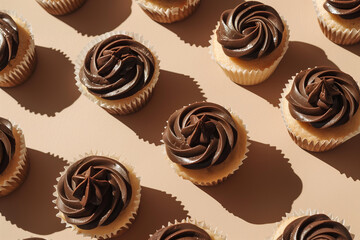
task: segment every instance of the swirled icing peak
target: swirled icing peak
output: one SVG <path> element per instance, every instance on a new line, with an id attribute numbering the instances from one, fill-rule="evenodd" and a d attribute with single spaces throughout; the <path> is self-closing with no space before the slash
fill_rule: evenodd
<path id="1" fill-rule="evenodd" d="M 325 128 L 338 126 L 346 123 L 357 112 L 360 99 L 360 93 L 359 86 L 351 76 L 337 69 L 329 67 L 318 67 L 302 71 L 295 76 L 292 88 L 286 98 L 289 102 L 289 109 L 292 116 L 299 121 L 309 123 L 314 127 L 319 128 Z"/>
<path id="2" fill-rule="evenodd" d="M 122 164 L 115 160 L 106 157 L 98 156 L 90 156 L 82 159 L 71 165 L 60 179 L 57 186 L 58 195 L 57 202 L 57 207 L 63 214 L 68 223 L 73 224 L 82 229 L 91 229 L 96 227 L 110 224 L 129 203 L 132 195 L 132 189 L 127 169 Z"/>
<path id="3" fill-rule="evenodd" d="M 273 50 L 279 46 L 282 40 L 284 31 L 284 25 L 281 18 L 275 9 L 260 2 L 254 1 L 247 1 L 240 4 L 235 8 L 226 11 L 221 15 L 219 28 L 216 33 L 218 42 L 222 45 L 224 53 L 228 56 L 245 59 L 255 59 L 270 54 Z"/>
<path id="4" fill-rule="evenodd" d="M 15 140 L 12 131 L 13 127 L 11 123 L 11 122 L 6 119 L 0 117 L 0 175 L 5 170 L 13 156 L 15 151 Z"/>
<path id="5" fill-rule="evenodd" d="M 237 132 L 234 120 L 229 112 L 224 108 L 216 104 L 207 102 L 203 102 L 192 104 L 174 112 L 170 117 L 163 135 L 163 139 L 168 157 L 174 162 L 181 165 L 186 168 L 193 169 L 197 169 L 204 168 L 221 163 L 225 160 L 235 145 L 237 140 Z"/>
<path id="6" fill-rule="evenodd" d="M 301 217 L 296 219 L 287 226 L 284 231 L 282 235 L 277 238 L 277 240 L 352 240 L 351 235 L 345 226 L 338 222 L 332 220 L 327 216 L 323 214 L 315 214 L 317 215 L 307 216 Z"/>
<path id="7" fill-rule="evenodd" d="M 348 19 L 352 19 L 360 17 L 360 0 L 326 0 L 323 6 L 325 10 L 332 14 L 340 16 L 341 18 Z"/>
<path id="8" fill-rule="evenodd" d="M 119 34 L 121 35 L 114 35 L 100 42 L 90 49 L 85 58 L 83 67 L 80 73 L 80 80 L 92 94 L 102 98 L 111 100 L 124 98 L 132 95 L 140 90 L 150 82 L 154 74 L 155 62 L 154 57 L 148 48 L 136 41 L 131 37 Z"/>
<path id="9" fill-rule="evenodd" d="M 15 58 L 15 57 L 17 53 L 19 42 L 18 29 L 16 24 L 14 20 L 8 14 L 1 12 L 0 13 L 0 70 L 4 69 L 7 66 L 11 59 Z"/>
<path id="10" fill-rule="evenodd" d="M 206 231 L 193 224 L 189 223 L 180 223 L 178 224 L 171 225 L 169 226 L 161 229 L 157 231 L 154 235 L 149 238 L 149 240 L 210 240 L 212 239 Z"/>

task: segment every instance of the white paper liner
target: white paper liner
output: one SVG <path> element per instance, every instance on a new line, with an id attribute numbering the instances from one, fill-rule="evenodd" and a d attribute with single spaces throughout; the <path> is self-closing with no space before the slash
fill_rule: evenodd
<path id="1" fill-rule="evenodd" d="M 212 238 L 212 240 L 227 240 L 227 237 L 222 233 L 224 232 L 220 231 L 216 226 L 215 228 L 208 225 L 203 221 L 198 221 L 194 219 L 187 217 L 187 218 L 180 221 L 176 220 L 175 221 L 174 223 L 168 222 L 168 225 L 166 226 L 162 226 L 162 228 L 173 225 L 183 223 L 188 223 L 193 224 L 206 231 Z M 152 235 L 154 234 L 150 234 L 150 238 Z"/>
<path id="2" fill-rule="evenodd" d="M 234 66 L 217 61 L 216 57 L 215 57 L 213 49 L 213 45 L 215 40 L 215 35 L 220 23 L 218 22 L 209 41 L 210 45 L 209 50 L 211 57 L 222 69 L 227 76 L 234 82 L 241 85 L 255 85 L 260 83 L 264 81 L 270 77 L 270 76 L 275 70 L 285 54 L 289 46 L 290 30 L 288 25 L 285 19 L 281 17 L 286 29 L 287 33 L 287 37 L 285 40 L 285 44 L 282 51 L 281 55 L 268 67 L 262 70 L 258 69 L 254 70 L 254 69 L 249 70 L 247 69 L 237 68 Z"/>
<path id="3" fill-rule="evenodd" d="M 101 152 L 94 151 L 90 151 L 90 152 L 80 156 L 73 161 L 69 161 L 69 165 L 65 167 L 64 171 L 60 173 L 60 177 L 56 178 L 57 182 L 58 183 L 60 179 L 66 172 L 70 166 L 72 164 L 78 160 L 90 156 L 101 156 L 110 158 L 116 160 L 125 166 L 129 173 L 129 177 L 131 180 L 131 174 L 136 179 L 137 183 L 134 184 L 138 186 L 137 193 L 133 193 L 132 197 L 135 197 L 131 201 L 127 207 L 133 202 L 133 210 L 126 216 L 122 216 L 121 213 L 118 216 L 114 221 L 105 227 L 109 226 L 116 221 L 119 217 L 126 218 L 126 222 L 122 226 L 118 226 L 110 232 L 105 232 L 94 234 L 90 234 L 87 230 L 79 229 L 75 225 L 67 223 L 64 218 L 62 213 L 58 209 L 56 204 L 56 200 L 58 197 L 57 188 L 57 184 L 54 186 L 55 190 L 53 194 L 55 198 L 52 202 L 53 202 L 55 206 L 54 208 L 59 212 L 55 215 L 60 219 L 62 223 L 66 225 L 66 228 L 70 228 L 78 234 L 87 237 L 95 238 L 100 239 L 107 239 L 113 237 L 119 236 L 120 235 L 127 230 L 135 219 L 140 204 L 141 192 L 140 178 L 136 174 L 133 167 L 126 161 L 122 158 L 118 156 L 111 154 L 105 154 Z M 102 228 L 100 225 L 98 229 Z M 93 231 L 93 229 L 89 231 Z"/>
<path id="4" fill-rule="evenodd" d="M 290 219 L 291 218 L 298 218 L 304 216 L 311 216 L 317 214 L 324 214 L 326 215 L 333 221 L 339 222 L 341 224 L 346 227 L 346 228 L 350 233 L 353 239 L 355 238 L 355 235 L 350 232 L 350 226 L 348 225 L 346 225 L 345 220 L 341 219 L 338 217 L 331 214 L 327 214 L 323 211 L 319 212 L 321 211 L 310 209 L 306 209 L 308 210 L 302 210 L 296 211 L 290 214 L 291 213 L 286 213 L 285 217 L 282 217 L 282 221 L 278 222 L 276 225 L 275 230 L 274 228 L 272 237 L 268 238 L 268 240 L 277 240 L 277 232 L 281 226 L 285 221 Z"/>
<path id="5" fill-rule="evenodd" d="M 64 15 L 72 12 L 79 8 L 84 4 L 86 0 L 40 0 L 36 0 L 38 4 L 42 6 L 46 11 L 53 15 Z"/>
<path id="6" fill-rule="evenodd" d="M 332 20 L 328 20 L 326 21 L 321 15 L 317 6 L 316 1 L 317 0 L 313 0 L 314 7 L 315 9 L 319 24 L 325 36 L 333 42 L 340 45 L 351 45 L 360 42 L 360 29 L 350 28 L 352 29 L 346 28 L 336 23 L 336 21 Z"/>
<path id="7" fill-rule="evenodd" d="M 141 35 L 135 33 L 124 31 L 113 31 L 101 35 L 93 39 L 80 53 L 77 58 L 75 62 L 75 73 L 76 85 L 81 93 L 93 102 L 112 114 L 126 115 L 137 111 L 141 109 L 150 99 L 153 90 L 158 80 L 160 72 L 160 61 L 157 54 L 147 40 L 146 42 Z M 135 40 L 139 42 L 149 49 L 153 56 L 155 61 L 154 71 L 153 76 L 150 82 L 142 89 L 137 93 L 132 96 L 122 99 L 120 99 L 126 101 L 123 103 L 116 103 L 116 99 L 112 104 L 110 100 L 105 100 L 96 97 L 87 90 L 85 86 L 81 83 L 80 79 L 79 74 L 84 62 L 85 57 L 88 51 L 96 44 L 112 36 L 119 34 L 123 34 L 131 37 Z"/>
<path id="8" fill-rule="evenodd" d="M 172 169 L 181 177 L 185 180 L 189 180 L 190 181 L 196 185 L 203 186 L 213 186 L 218 184 L 224 181 L 230 176 L 234 174 L 240 167 L 248 156 L 246 155 L 249 151 L 248 147 L 250 146 L 250 145 L 248 133 L 246 126 L 243 122 L 238 116 L 238 115 L 229 109 L 228 110 L 233 118 L 234 117 L 238 118 L 233 120 L 241 127 L 242 127 L 245 132 L 246 136 L 246 138 L 244 154 L 240 160 L 239 158 L 239 165 L 238 165 L 234 168 L 230 169 L 230 171 L 227 171 L 226 174 L 219 176 L 216 180 L 206 181 L 198 181 L 197 179 L 182 171 L 182 169 L 178 168 L 176 163 L 172 162 L 167 156 L 166 150 L 164 144 L 164 149 L 163 153 L 166 157 L 166 158 L 169 162 Z M 166 121 L 166 127 L 167 125 L 168 121 Z M 225 164 L 223 163 L 225 162 L 221 163 L 219 164 Z M 164 127 L 165 130 L 167 128 L 165 127 Z M 237 147 L 237 143 L 236 146 L 234 147 Z M 236 159 L 231 159 L 234 160 Z"/>
<path id="9" fill-rule="evenodd" d="M 0 87 L 11 87 L 16 86 L 24 82 L 32 73 L 35 68 L 36 64 L 35 44 L 31 24 L 22 17 L 15 12 L 6 10 L 0 10 L 6 13 L 15 18 L 19 19 L 22 22 L 15 22 L 21 26 L 30 33 L 29 38 L 29 44 L 23 56 L 21 56 L 22 60 L 7 73 L 0 73 Z M 17 57 L 21 57 L 16 55 L 15 60 Z"/>
<path id="10" fill-rule="evenodd" d="M 282 117 L 287 129 L 289 134 L 295 143 L 302 148 L 309 151 L 316 152 L 322 152 L 330 150 L 334 148 L 360 133 L 360 126 L 354 131 L 340 138 L 335 138 L 324 140 L 317 140 L 317 141 L 312 139 L 310 140 L 305 137 L 296 134 L 291 128 L 285 118 L 284 113 L 283 106 L 284 108 L 284 101 L 288 101 L 284 98 L 289 91 L 293 84 L 293 83 L 295 76 L 299 73 L 297 73 L 290 79 L 283 89 L 283 91 L 281 94 L 280 103 L 279 105 L 281 112 Z"/>
<path id="11" fill-rule="evenodd" d="M 17 165 L 14 172 L 12 172 L 9 178 L 3 182 L 0 186 L 0 197 L 9 194 L 22 184 L 25 179 L 26 178 L 29 166 L 29 162 L 26 157 L 27 150 L 25 144 L 25 139 L 22 131 L 18 125 L 13 125 L 13 129 L 16 133 L 20 141 L 15 143 L 20 145 L 19 146 L 19 153 L 15 152 L 14 156 L 17 154 L 19 154 Z"/>
<path id="12" fill-rule="evenodd" d="M 185 5 L 181 7 L 177 7 L 165 8 L 161 6 L 159 6 L 151 2 L 144 0 L 135 0 L 138 4 L 149 17 L 158 22 L 163 23 L 172 23 L 184 19 L 193 13 L 196 9 L 200 2 L 200 0 L 188 0 L 186 4 Z"/>

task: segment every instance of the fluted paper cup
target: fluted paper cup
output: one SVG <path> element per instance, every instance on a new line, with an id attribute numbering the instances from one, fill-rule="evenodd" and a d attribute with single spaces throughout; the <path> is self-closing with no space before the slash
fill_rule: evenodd
<path id="1" fill-rule="evenodd" d="M 109 224 L 105 226 L 99 226 L 93 229 L 86 230 L 78 228 L 77 226 L 66 222 L 65 218 L 63 214 L 57 207 L 56 203 L 58 196 L 57 187 L 57 183 L 54 187 L 56 191 L 52 194 L 56 199 L 52 201 L 55 205 L 55 209 L 59 212 L 56 215 L 67 228 L 70 228 L 78 234 L 87 237 L 95 238 L 100 239 L 106 239 L 119 236 L 128 230 L 135 218 L 140 204 L 141 193 L 140 178 L 136 174 L 133 167 L 121 158 L 117 156 L 95 152 L 91 152 L 80 156 L 80 157 L 73 162 L 69 162 L 69 164 L 61 174 L 59 178 L 57 178 L 57 182 L 59 182 L 60 178 L 64 175 L 72 163 L 73 163 L 80 159 L 90 156 L 101 156 L 110 158 L 116 160 L 125 166 L 128 171 L 131 184 L 132 188 L 132 193 L 131 200 L 128 205 L 124 210 L 120 212 L 116 219 Z"/>
<path id="2" fill-rule="evenodd" d="M 99 36 L 94 39 L 82 50 L 77 59 L 75 65 L 75 74 L 76 84 L 80 92 L 89 99 L 93 102 L 112 114 L 126 115 L 137 111 L 144 107 L 150 99 L 152 95 L 153 90 L 158 80 L 160 72 L 160 61 L 154 49 L 150 46 L 149 42 L 144 40 L 142 36 L 138 34 L 125 31 L 112 31 Z M 119 34 L 127 35 L 131 37 L 135 40 L 139 42 L 149 49 L 153 56 L 155 61 L 154 72 L 152 78 L 149 83 L 136 93 L 133 95 L 125 98 L 114 100 L 108 100 L 98 97 L 93 94 L 81 83 L 79 74 L 83 66 L 85 57 L 87 53 L 93 46 L 102 41 L 114 35 L 118 35 Z"/>

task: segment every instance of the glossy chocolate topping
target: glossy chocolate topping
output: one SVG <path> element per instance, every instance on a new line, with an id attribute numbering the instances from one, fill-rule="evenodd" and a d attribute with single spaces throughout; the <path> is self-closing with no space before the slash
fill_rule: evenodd
<path id="1" fill-rule="evenodd" d="M 80 80 L 92 94 L 102 98 L 111 100 L 124 98 L 133 95 L 149 83 L 154 73 L 155 60 L 150 50 L 140 43 L 128 36 L 124 35 L 114 35 L 100 42 L 90 49 L 85 58 L 84 66 L 80 72 Z"/>
<path id="2" fill-rule="evenodd" d="M 269 54 L 280 45 L 283 37 L 284 25 L 281 18 L 275 9 L 269 6 L 256 1 L 248 1 L 242 3 L 235 8 L 223 12 L 220 19 L 220 26 L 216 33 L 218 42 L 222 45 L 224 53 L 228 56 L 244 59 L 255 59 Z"/>
<path id="3" fill-rule="evenodd" d="M 323 214 L 317 214 L 312 216 L 306 216 L 298 218 L 289 224 L 285 229 L 283 233 L 277 240 L 353 240 L 348 230 L 341 224 L 339 222 L 333 221 L 327 216 Z"/>
<path id="4" fill-rule="evenodd" d="M 286 98 L 289 102 L 289 109 L 292 116 L 299 121 L 309 123 L 314 127 L 319 128 L 325 128 L 337 126 L 344 124 L 354 115 L 358 109 L 360 98 L 360 91 L 358 85 L 351 76 L 339 70 L 329 67 L 317 67 L 315 68 L 302 71 L 295 77 L 291 90 Z"/>
<path id="5" fill-rule="evenodd" d="M 360 17 L 360 0 L 326 0 L 323 6 L 325 10 L 332 14 L 337 15 L 345 19 L 352 19 Z"/>
<path id="6" fill-rule="evenodd" d="M 58 194 L 57 203 L 57 207 L 63 214 L 68 223 L 73 224 L 82 229 L 92 229 L 96 227 L 110 224 L 129 203 L 132 195 L 132 190 L 128 172 L 122 164 L 115 160 L 106 157 L 98 156 L 88 156 L 72 164 L 58 182 L 57 189 Z"/>
<path id="7" fill-rule="evenodd" d="M 163 140 L 165 144 L 168 157 L 174 162 L 181 165 L 186 168 L 193 169 L 200 169 L 219 164 L 225 160 L 235 145 L 237 140 L 237 132 L 235 123 L 230 113 L 224 108 L 216 104 L 207 102 L 195 103 L 178 110 L 170 116 L 165 130 L 163 136 Z"/>
<path id="8" fill-rule="evenodd" d="M 4 69 L 7 66 L 11 59 L 15 58 L 15 57 L 17 53 L 19 42 L 18 30 L 17 26 L 15 22 L 8 14 L 1 12 L 0 13 L 0 70 Z"/>
<path id="9" fill-rule="evenodd" d="M 211 237 L 209 236 L 207 232 L 193 224 L 189 223 L 181 223 L 172 225 L 169 226 L 161 229 L 157 231 L 154 235 L 149 238 L 149 240 L 211 240 Z"/>
<path id="10" fill-rule="evenodd" d="M 0 174 L 3 173 L 13 156 L 15 151 L 15 140 L 12 131 L 13 127 L 11 123 L 6 119 L 0 117 L 0 169 Z"/>

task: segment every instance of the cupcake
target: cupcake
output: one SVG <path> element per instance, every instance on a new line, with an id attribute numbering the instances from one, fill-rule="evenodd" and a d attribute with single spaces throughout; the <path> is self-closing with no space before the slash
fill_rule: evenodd
<path id="1" fill-rule="evenodd" d="M 0 87 L 12 87 L 23 83 L 32 73 L 36 64 L 35 45 L 31 27 L 28 22 L 14 12 L 8 11 L 0 11 Z"/>
<path id="2" fill-rule="evenodd" d="M 335 68 L 323 66 L 309 69 L 302 71 L 292 78 L 283 90 L 280 106 L 283 118 L 289 133 L 293 140 L 301 147 L 310 151 L 319 152 L 329 150 L 346 141 L 360 132 L 360 111 L 358 110 L 360 98 L 360 93 L 358 83 L 349 75 Z"/>
<path id="3" fill-rule="evenodd" d="M 138 209 L 140 201 L 140 181 L 130 166 L 108 157 L 91 155 L 83 158 L 70 165 L 61 175 L 58 181 L 55 194 L 57 198 L 55 202 L 59 213 L 56 215 L 61 218 L 62 222 L 66 223 L 67 227 L 71 227 L 79 234 L 100 239 L 104 239 L 120 235 L 126 230 L 134 219 Z"/>
<path id="4" fill-rule="evenodd" d="M 248 1 L 240 4 L 235 8 L 223 12 L 221 16 L 220 21 L 216 27 L 210 41 L 210 54 L 231 80 L 238 84 L 245 85 L 254 85 L 262 82 L 268 78 L 274 71 L 288 49 L 289 39 L 289 30 L 286 23 L 272 7 L 256 1 Z"/>
<path id="5" fill-rule="evenodd" d="M 217 229 L 214 229 L 208 226 L 204 222 L 200 222 L 188 218 L 179 222 L 177 221 L 173 224 L 169 222 L 167 227 L 164 227 L 156 231 L 148 240 L 162 240 L 167 239 L 178 240 L 184 239 L 215 240 L 226 240 L 227 238 L 220 233 Z"/>
<path id="6" fill-rule="evenodd" d="M 138 4 L 149 17 L 154 20 L 161 23 L 170 23 L 182 20 L 192 14 L 196 9 L 200 3 L 200 0 L 135 0 Z"/>
<path id="7" fill-rule="evenodd" d="M 313 2 L 316 12 L 319 24 L 325 36 L 335 43 L 342 45 L 347 45 L 354 44 L 360 42 L 360 2 L 357 0 L 313 0 Z"/>
<path id="8" fill-rule="evenodd" d="M 91 42 L 79 55 L 75 70 L 77 85 L 81 93 L 100 106 L 112 114 L 128 114 L 139 110 L 148 102 L 159 76 L 159 61 L 154 51 L 150 48 L 148 43 L 143 40 L 141 36 L 135 34 L 123 32 L 112 32 L 101 35 Z"/>
<path id="9" fill-rule="evenodd" d="M 0 181 L 0 197 L 7 195 L 16 189 L 22 184 L 26 177 L 28 170 L 29 164 L 26 158 L 26 150 L 24 136 L 21 129 L 16 125 L 12 125 L 12 123 L 6 119 L 0 117 Z"/>
<path id="10" fill-rule="evenodd" d="M 339 221 L 335 218 L 332 218 L 326 215 L 315 212 L 308 211 L 305 213 L 295 214 L 287 217 L 279 224 L 277 229 L 271 239 L 274 240 L 311 240 L 324 239 L 353 240 L 353 235 L 349 231 L 349 227 L 344 226 L 344 221 Z"/>
<path id="11" fill-rule="evenodd" d="M 237 170 L 246 157 L 248 143 L 247 138 L 247 132 L 240 118 L 236 115 L 231 113 L 221 106 L 213 103 L 205 102 L 200 102 L 191 104 L 180 109 L 173 113 L 167 121 L 167 125 L 163 134 L 163 141 L 165 145 L 166 153 L 172 168 L 182 177 L 198 185 L 208 186 L 220 183 Z"/>
<path id="12" fill-rule="evenodd" d="M 42 6 L 47 12 L 53 15 L 64 15 L 72 12 L 79 8 L 84 4 L 86 0 L 36 0 L 38 4 Z"/>

